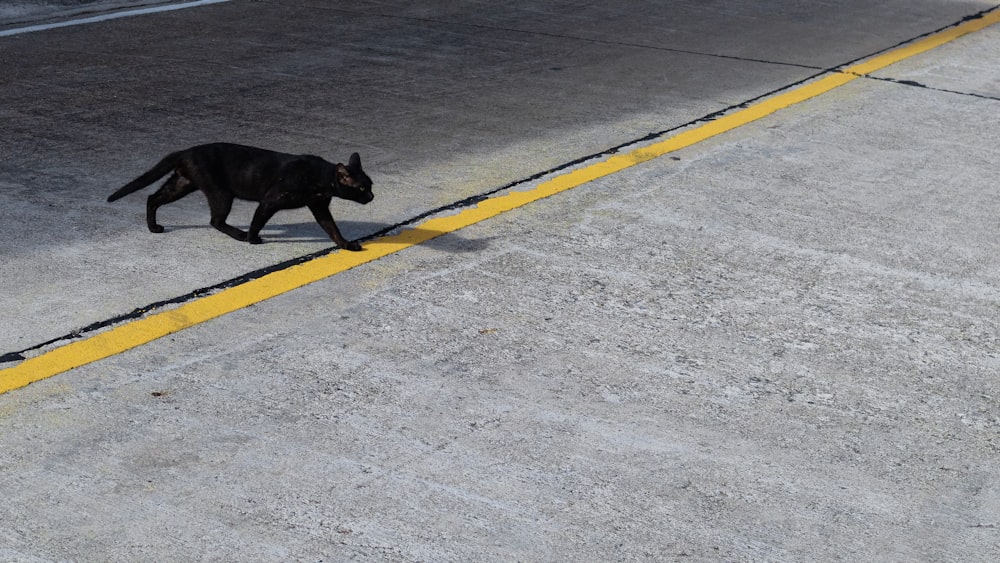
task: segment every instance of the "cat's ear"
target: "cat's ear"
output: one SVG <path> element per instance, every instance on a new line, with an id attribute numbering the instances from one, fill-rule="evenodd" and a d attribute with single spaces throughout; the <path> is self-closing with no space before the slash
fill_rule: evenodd
<path id="1" fill-rule="evenodd" d="M 336 180 L 338 184 L 343 185 L 351 185 L 353 179 L 351 174 L 347 168 L 342 164 L 336 164 Z"/>
<path id="2" fill-rule="evenodd" d="M 351 154 L 349 160 L 348 167 L 353 170 L 360 170 L 361 166 L 360 155 L 356 152 Z"/>

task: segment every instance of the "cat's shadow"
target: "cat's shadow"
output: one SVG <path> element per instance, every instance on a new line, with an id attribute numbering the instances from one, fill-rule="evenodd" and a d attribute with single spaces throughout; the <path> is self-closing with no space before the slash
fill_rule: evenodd
<path id="1" fill-rule="evenodd" d="M 487 237 L 476 239 L 470 239 L 452 232 L 431 232 L 418 226 L 397 228 L 384 233 L 386 237 L 405 231 L 419 231 L 418 238 L 433 237 L 418 244 L 437 250 L 455 253 L 465 253 L 476 252 L 486 249 L 496 237 Z M 290 243 L 323 243 L 334 244 L 316 222 L 303 222 L 287 224 L 267 224 L 260 234 L 265 244 Z M 337 221 L 338 226 L 347 240 L 361 240 L 363 244 L 370 242 L 367 238 L 375 234 L 385 232 L 391 225 L 381 223 L 352 221 Z M 167 233 L 172 230 L 203 229 L 214 230 L 210 225 L 165 225 Z"/>

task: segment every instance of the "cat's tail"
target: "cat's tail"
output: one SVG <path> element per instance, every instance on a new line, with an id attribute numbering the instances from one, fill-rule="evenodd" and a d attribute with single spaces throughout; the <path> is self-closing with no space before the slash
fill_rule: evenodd
<path id="1" fill-rule="evenodd" d="M 130 182 L 112 194 L 107 199 L 108 202 L 113 202 L 127 195 L 142 189 L 146 187 L 176 168 L 184 151 L 179 151 L 170 154 L 165 157 L 156 165 L 151 169 L 134 180 Z"/>

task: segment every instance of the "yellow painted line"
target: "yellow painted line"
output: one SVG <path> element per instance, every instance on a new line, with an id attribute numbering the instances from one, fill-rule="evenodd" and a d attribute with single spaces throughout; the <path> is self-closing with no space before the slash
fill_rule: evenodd
<path id="1" fill-rule="evenodd" d="M 62 346 L 0 371 L 0 394 L 137 347 L 157 339 L 422 243 L 441 235 L 455 231 L 512 210 L 692 145 L 772 114 L 780 110 L 830 91 L 859 77 L 931 49 L 1000 21 L 998 10 L 849 67 L 653 144 L 630 151 L 552 178 L 527 191 L 517 191 L 489 199 L 453 215 L 430 219 L 415 228 L 367 242 L 363 252 L 336 252 L 262 277 L 216 293 Z"/>
<path id="2" fill-rule="evenodd" d="M 968 34 L 981 30 L 1000 21 L 1000 10 L 995 10 L 985 14 L 979 18 L 968 20 L 917 41 L 899 47 L 861 63 L 842 69 L 843 72 L 866 75 L 903 60 L 928 51 Z"/>

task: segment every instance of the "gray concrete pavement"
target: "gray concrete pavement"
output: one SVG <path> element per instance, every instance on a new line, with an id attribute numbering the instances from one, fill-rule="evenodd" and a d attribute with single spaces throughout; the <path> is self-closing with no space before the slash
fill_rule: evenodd
<path id="1" fill-rule="evenodd" d="M 108 13 L 116 10 L 133 9 L 166 2 L 153 0 L 11 0 L 0 3 L 0 31 L 27 25 L 33 25 L 40 22 L 49 23 L 63 19 L 68 19 L 94 13 Z"/>
<path id="2" fill-rule="evenodd" d="M 998 73 L 981 55 L 998 51 L 1000 35 L 992 28 L 882 71 L 880 77 L 926 85 L 864 79 L 694 147 L 593 183 L 133 350 L 0 396 L 0 560 L 420 560 L 985 561 L 1000 557 L 997 242 Z M 330 156 L 360 149 L 381 191 L 372 206 L 335 208 L 354 237 L 430 208 L 693 119 L 808 76 L 824 69 L 955 21 L 989 5 L 941 2 L 817 7 L 794 3 L 586 8 L 355 4 L 348 13 L 317 2 L 235 3 L 0 41 L 0 56 L 13 77 L 0 86 L 4 160 L 0 163 L 2 267 L 3 352 L 326 245 L 306 215 L 277 216 L 269 245 L 240 245 L 207 227 L 203 201 L 164 209 L 165 236 L 144 232 L 141 196 L 106 205 L 102 198 L 164 152 L 202 135 Z"/>
<path id="3" fill-rule="evenodd" d="M 359 237 L 439 205 L 516 180 L 656 131 L 669 129 L 815 74 L 818 69 L 853 59 L 955 21 L 989 4 L 957 2 L 857 4 L 819 9 L 790 3 L 755 14 L 750 6 L 726 10 L 700 5 L 581 7 L 542 4 L 520 9 L 487 3 L 440 6 L 381 3 L 332 8 L 328 3 L 236 2 L 6 38 L 0 51 L 5 72 L 0 119 L 4 121 L 2 187 L 9 198 L 0 212 L 0 237 L 4 243 L 0 276 L 18 281 L 0 301 L 10 329 L 0 334 L 0 350 L 15 352 L 102 320 L 328 246 L 308 212 L 279 214 L 270 232 L 274 243 L 253 249 L 207 233 L 205 202 L 194 196 L 163 210 L 167 237 L 144 232 L 142 193 L 110 205 L 102 199 L 171 150 L 208 141 L 226 140 L 340 159 L 359 149 L 385 196 L 366 209 L 344 204 L 334 208 L 349 236 Z M 252 206 L 238 207 L 234 223 L 248 224 Z M 76 307 L 64 307 L 66 294 L 78 295 Z"/>

